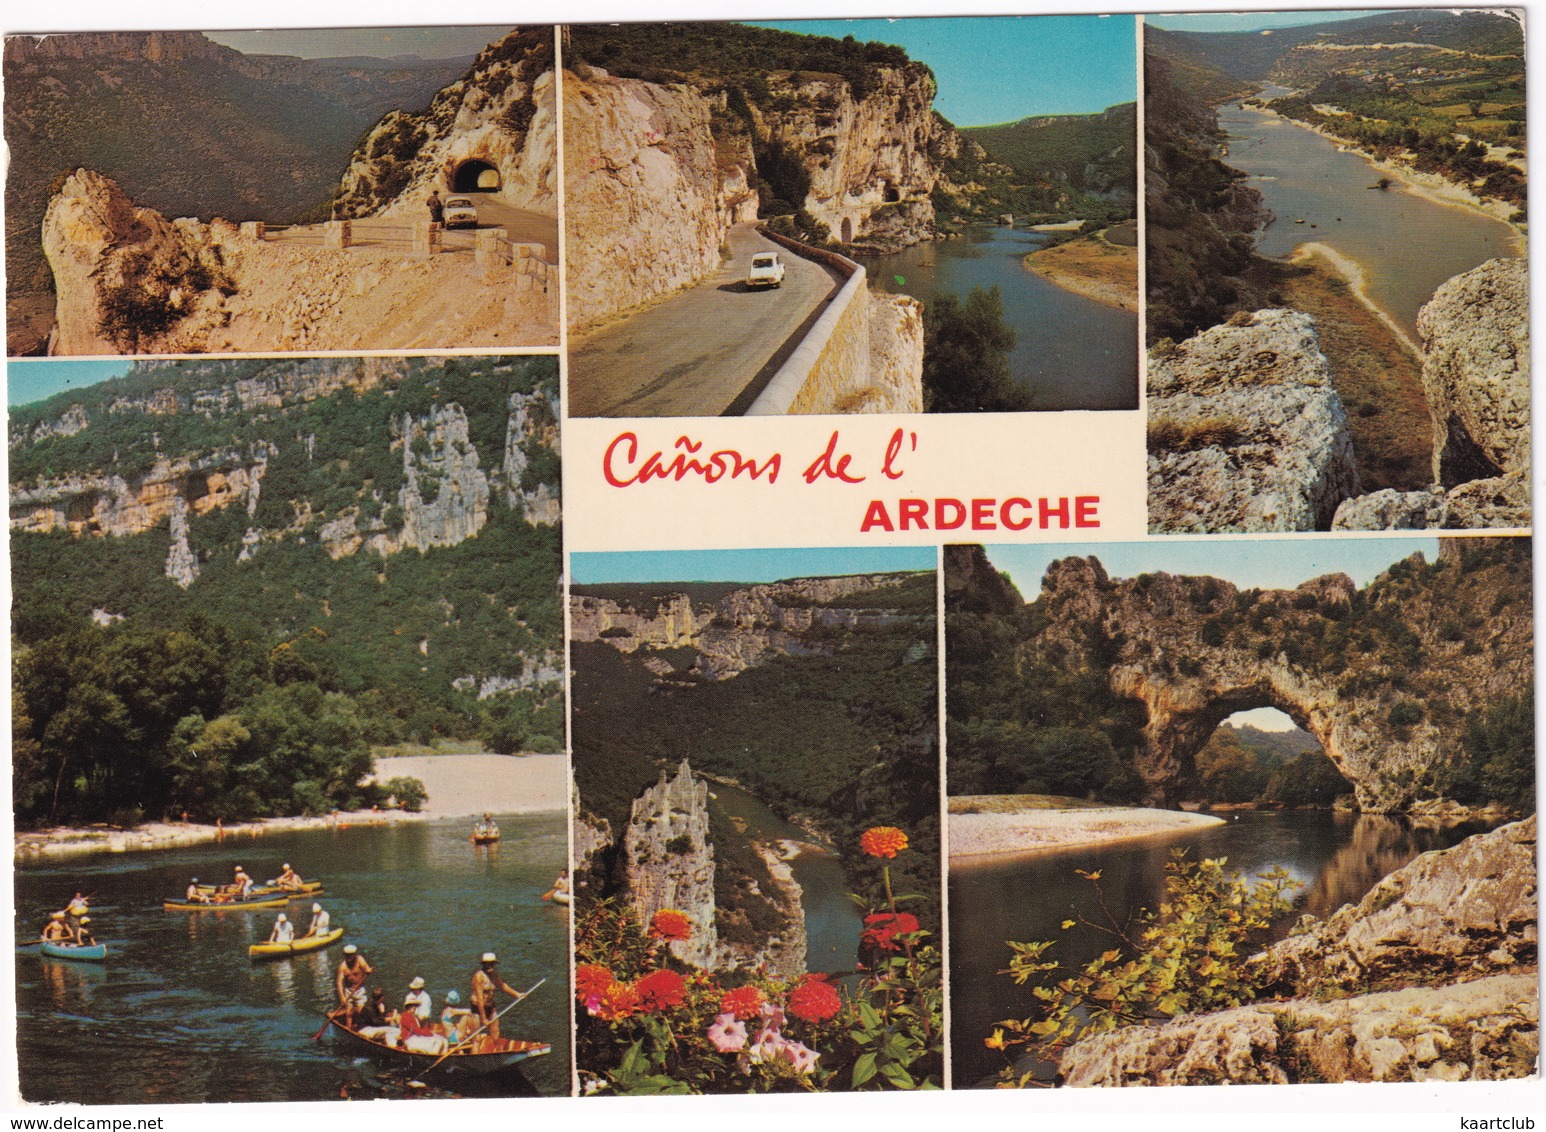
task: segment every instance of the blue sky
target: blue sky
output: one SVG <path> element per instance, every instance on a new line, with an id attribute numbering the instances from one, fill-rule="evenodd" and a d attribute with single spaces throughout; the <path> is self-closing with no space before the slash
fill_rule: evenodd
<path id="1" fill-rule="evenodd" d="M 418 55 L 427 59 L 450 58 L 474 55 L 488 44 L 508 33 L 511 25 L 499 26 L 378 28 L 348 28 L 251 31 L 217 31 L 204 33 L 209 39 L 246 54 L 270 54 L 296 56 L 303 58 L 330 58 L 360 56 L 387 58 L 398 55 Z"/>
<path id="2" fill-rule="evenodd" d="M 12 406 L 31 404 L 66 389 L 77 390 L 127 373 L 131 364 L 131 359 L 114 358 L 106 360 L 72 361 L 45 359 L 8 361 L 5 366 L 7 405 Z"/>
<path id="3" fill-rule="evenodd" d="M 1439 545 L 1436 537 L 1361 538 L 1344 535 L 1315 538 L 1298 537 L 1243 541 L 1225 539 L 1190 541 L 1159 540 L 1143 543 L 993 545 L 985 549 L 995 568 L 1008 572 L 1027 602 L 1037 597 L 1046 567 L 1051 561 L 1072 556 L 1096 556 L 1112 578 L 1130 578 L 1146 572 L 1213 575 L 1245 588 L 1292 588 L 1311 578 L 1334 572 L 1347 573 L 1359 587 L 1365 586 L 1391 564 L 1421 550 L 1429 562 L 1436 560 Z"/>
<path id="4" fill-rule="evenodd" d="M 722 581 L 767 582 L 796 577 L 833 576 L 859 573 L 936 569 L 936 550 L 932 547 L 866 547 L 862 548 L 820 548 L 592 553 L 574 553 L 570 557 L 572 583 L 581 585 L 611 582 L 661 582 Z"/>
<path id="5" fill-rule="evenodd" d="M 1058 16 L 828 20 L 760 22 L 756 25 L 802 33 L 888 43 L 904 48 L 912 58 L 932 67 L 939 86 L 934 108 L 957 126 L 1001 124 L 1034 115 L 1092 113 L 1136 98 L 1136 51 L 1134 17 L 1125 16 Z"/>
<path id="6" fill-rule="evenodd" d="M 1394 11 L 1391 9 L 1375 10 L 1307 11 L 1214 13 L 1181 15 L 1145 14 L 1145 23 L 1162 29 L 1201 32 L 1222 32 L 1255 31 L 1272 28 L 1283 28 L 1338 21 Z"/>

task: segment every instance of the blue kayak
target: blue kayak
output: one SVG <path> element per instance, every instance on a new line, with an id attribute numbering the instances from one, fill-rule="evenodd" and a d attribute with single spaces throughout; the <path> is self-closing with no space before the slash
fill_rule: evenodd
<path id="1" fill-rule="evenodd" d="M 40 945 L 41 953 L 52 958 L 76 961 L 99 961 L 106 959 L 107 951 L 106 944 L 98 943 L 86 946 L 48 941 L 43 941 Z"/>

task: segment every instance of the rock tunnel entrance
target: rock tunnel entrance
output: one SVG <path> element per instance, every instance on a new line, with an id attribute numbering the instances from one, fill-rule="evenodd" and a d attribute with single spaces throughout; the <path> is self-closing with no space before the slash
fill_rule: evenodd
<path id="1" fill-rule="evenodd" d="M 848 217 L 844 217 L 841 223 L 840 234 L 840 241 L 845 244 L 851 243 L 853 239 L 854 227 L 852 219 Z"/>
<path id="2" fill-rule="evenodd" d="M 499 171 L 493 164 L 481 159 L 469 159 L 457 167 L 452 176 L 452 191 L 463 193 L 498 191 L 501 187 L 502 183 Z"/>

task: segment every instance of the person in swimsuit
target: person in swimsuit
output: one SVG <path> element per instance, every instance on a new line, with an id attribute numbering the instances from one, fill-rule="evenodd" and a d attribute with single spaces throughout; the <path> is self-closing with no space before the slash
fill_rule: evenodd
<path id="1" fill-rule="evenodd" d="M 68 942 L 72 937 L 72 932 L 66 921 L 66 913 L 62 911 L 57 911 L 51 914 L 49 922 L 45 926 L 41 934 L 41 940 L 48 942 Z"/>
<path id="2" fill-rule="evenodd" d="M 84 947 L 94 946 L 96 942 L 88 926 L 92 922 L 90 916 L 81 916 L 74 937 L 74 943 L 79 946 Z"/>
<path id="3" fill-rule="evenodd" d="M 197 877 L 192 877 L 186 891 L 185 898 L 187 903 L 193 903 L 206 904 L 211 902 L 211 896 L 201 889 Z"/>
<path id="4" fill-rule="evenodd" d="M 351 944 L 344 947 L 344 958 L 339 966 L 335 983 L 340 1005 L 345 1015 L 345 1024 L 351 1028 L 354 1016 L 366 1006 L 366 980 L 373 969 L 358 951 L 357 945 Z"/>
<path id="5" fill-rule="evenodd" d="M 289 863 L 284 863 L 280 874 L 274 882 L 276 886 L 287 891 L 295 891 L 304 887 L 304 881 L 291 867 Z"/>
<path id="6" fill-rule="evenodd" d="M 497 973 L 498 958 L 494 952 L 486 952 L 481 956 L 479 969 L 472 974 L 471 1007 L 476 1016 L 479 1028 L 483 1029 L 483 1036 L 496 1042 L 500 1039 L 495 1007 L 495 991 L 502 991 L 519 1001 L 524 995 L 506 983 Z"/>

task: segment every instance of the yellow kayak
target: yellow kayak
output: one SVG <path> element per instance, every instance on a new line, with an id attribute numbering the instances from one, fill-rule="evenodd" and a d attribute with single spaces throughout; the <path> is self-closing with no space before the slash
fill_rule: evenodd
<path id="1" fill-rule="evenodd" d="M 335 942 L 343 935 L 343 928 L 336 928 L 321 936 L 298 939 L 288 943 L 262 943 L 249 945 L 249 957 L 254 960 L 276 958 L 323 949 Z"/>

